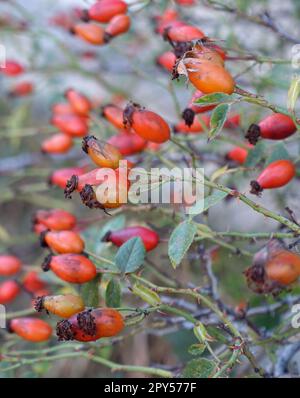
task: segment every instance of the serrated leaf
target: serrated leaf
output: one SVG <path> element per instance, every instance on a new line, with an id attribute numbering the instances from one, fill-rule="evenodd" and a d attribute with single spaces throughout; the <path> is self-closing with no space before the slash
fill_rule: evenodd
<path id="1" fill-rule="evenodd" d="M 228 112 L 230 108 L 231 107 L 227 104 L 219 104 L 214 110 L 211 117 L 210 122 L 210 130 L 208 134 L 208 141 L 209 141 L 215 138 L 222 129 L 226 120 Z"/>
<path id="2" fill-rule="evenodd" d="M 260 161 L 263 157 L 266 150 L 266 145 L 263 141 L 259 141 L 254 148 L 249 150 L 247 158 L 245 163 L 245 167 L 253 167 L 260 162 Z"/>
<path id="3" fill-rule="evenodd" d="M 215 366 L 214 362 L 209 360 L 205 358 L 201 358 L 197 359 L 194 359 L 188 362 L 185 368 L 184 368 L 182 376 L 186 378 L 207 378 L 211 376 L 215 368 Z"/>
<path id="4" fill-rule="evenodd" d="M 179 265 L 189 248 L 193 241 L 196 233 L 197 232 L 197 228 L 196 224 L 190 221 L 184 221 L 177 226 L 172 233 L 170 237 L 168 248 L 168 254 L 172 265 L 175 269 Z"/>
<path id="5" fill-rule="evenodd" d="M 134 237 L 129 240 L 122 245 L 119 249 L 115 257 L 115 262 L 118 269 L 123 273 L 131 273 L 135 271 L 143 264 L 145 257 L 146 251 L 143 243 L 140 237 Z"/>
<path id="6" fill-rule="evenodd" d="M 218 104 L 223 102 L 223 103 L 227 102 L 227 103 L 232 101 L 233 99 L 233 97 L 227 94 L 223 93 L 212 93 L 214 94 L 209 94 L 201 97 L 194 101 L 195 104 Z"/>
<path id="7" fill-rule="evenodd" d="M 196 356 L 201 356 L 205 350 L 206 349 L 206 345 L 204 344 L 192 344 L 188 349 L 188 351 L 191 355 Z"/>
<path id="8" fill-rule="evenodd" d="M 280 143 L 276 145 L 275 145 L 271 154 L 267 159 L 266 161 L 266 165 L 268 165 L 273 162 L 277 160 L 286 160 L 290 159 L 289 153 L 288 152 L 284 144 Z"/>
<path id="9" fill-rule="evenodd" d="M 99 273 L 94 279 L 89 282 L 82 285 L 81 290 L 81 295 L 85 304 L 86 307 L 97 307 L 99 304 L 100 297 L 99 296 L 99 285 L 101 277 Z"/>
<path id="10" fill-rule="evenodd" d="M 112 308 L 116 308 L 121 306 L 121 287 L 119 282 L 114 279 L 111 279 L 108 284 L 106 290 L 105 294 L 105 298 L 106 306 Z"/>

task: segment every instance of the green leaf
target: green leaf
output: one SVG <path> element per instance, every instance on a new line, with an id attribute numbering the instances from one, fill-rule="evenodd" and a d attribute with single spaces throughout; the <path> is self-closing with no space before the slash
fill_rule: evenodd
<path id="1" fill-rule="evenodd" d="M 208 141 L 213 140 L 222 129 L 226 120 L 228 112 L 230 108 L 231 107 L 227 104 L 219 104 L 214 110 L 211 117 L 210 124 L 210 130 L 208 134 Z"/>
<path id="2" fill-rule="evenodd" d="M 204 344 L 192 344 L 188 349 L 188 351 L 191 355 L 196 356 L 201 356 L 205 350 L 206 349 L 206 345 Z"/>
<path id="3" fill-rule="evenodd" d="M 100 297 L 99 296 L 99 285 L 101 277 L 99 273 L 94 279 L 89 282 L 84 284 L 81 288 L 81 295 L 84 301 L 86 307 L 97 307 L 99 304 Z"/>
<path id="4" fill-rule="evenodd" d="M 260 161 L 263 157 L 266 149 L 266 145 L 263 141 L 259 141 L 254 148 L 249 150 L 247 158 L 245 163 L 245 167 L 253 167 L 260 162 Z"/>
<path id="5" fill-rule="evenodd" d="M 284 144 L 280 143 L 273 147 L 273 150 L 271 154 L 267 159 L 266 161 L 266 165 L 267 165 L 277 160 L 286 160 L 290 159 L 289 153 L 288 152 Z"/>
<path id="6" fill-rule="evenodd" d="M 212 375 L 213 372 L 215 368 L 215 366 L 214 362 L 209 360 L 205 358 L 200 358 L 198 359 L 194 359 L 188 362 L 185 368 L 184 368 L 182 376 L 186 378 L 207 378 Z"/>
<path id="7" fill-rule="evenodd" d="M 158 294 L 149 288 L 139 283 L 137 283 L 132 286 L 131 290 L 133 294 L 139 297 L 144 301 L 153 306 L 157 305 L 161 303 L 161 300 Z"/>
<path id="8" fill-rule="evenodd" d="M 111 279 L 108 284 L 106 289 L 105 296 L 105 300 L 107 307 L 114 308 L 120 307 L 121 305 L 121 290 L 120 283 L 114 279 Z"/>
<path id="9" fill-rule="evenodd" d="M 120 247 L 115 257 L 115 262 L 118 269 L 123 273 L 131 273 L 135 271 L 143 264 L 145 257 L 146 251 L 143 243 L 140 237 L 134 237 L 129 240 Z"/>
<path id="10" fill-rule="evenodd" d="M 226 192 L 218 191 L 216 191 L 211 194 L 204 199 L 204 207 L 203 211 L 205 211 L 219 202 L 223 199 L 228 195 Z"/>
<path id="11" fill-rule="evenodd" d="M 180 263 L 188 250 L 194 239 L 195 233 L 196 235 L 197 228 L 196 224 L 190 221 L 184 221 L 177 226 L 172 233 L 170 237 L 168 248 L 168 254 L 173 268 L 176 268 Z"/>
<path id="12" fill-rule="evenodd" d="M 195 104 L 212 104 L 226 103 L 230 102 L 233 100 L 232 96 L 229 95 L 224 93 L 212 93 L 214 94 L 209 94 L 201 97 L 194 101 Z"/>

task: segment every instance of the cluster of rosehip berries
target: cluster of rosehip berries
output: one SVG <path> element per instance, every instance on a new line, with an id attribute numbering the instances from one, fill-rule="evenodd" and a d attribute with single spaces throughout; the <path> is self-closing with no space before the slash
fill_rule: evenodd
<path id="1" fill-rule="evenodd" d="M 16 280 L 11 277 L 22 272 L 22 263 L 16 256 L 2 254 L 0 258 L 0 276 L 10 278 L 0 283 L 0 304 L 8 304 L 14 301 L 20 293 L 22 289 L 31 295 L 33 299 L 33 307 L 39 312 L 44 311 L 64 319 L 57 324 L 56 330 L 58 338 L 62 340 L 94 341 L 102 337 L 110 337 L 119 333 L 124 327 L 124 319 L 117 310 L 110 308 L 86 308 L 83 299 L 78 295 L 73 294 L 51 295 L 46 284 L 36 271 L 31 271 Z M 94 279 L 98 272 L 95 265 L 84 252 L 85 245 L 79 233 L 79 229 L 75 216 L 65 210 L 56 209 L 37 211 L 33 220 L 33 229 L 40 237 L 41 246 L 48 248 L 51 252 L 44 260 L 42 267 L 44 271 L 51 271 L 64 282 L 82 285 Z M 33 342 L 47 341 L 52 335 L 52 328 L 49 323 L 41 319 L 33 317 L 14 318 L 8 322 L 9 331 L 16 334 L 26 340 Z M 102 240 L 112 243 L 118 247 L 130 239 L 139 236 L 142 240 L 147 251 L 153 250 L 159 244 L 159 235 L 154 231 L 144 226 L 132 226 L 120 230 L 108 232 Z"/>
<path id="2" fill-rule="evenodd" d="M 19 62 L 12 60 L 7 59 L 4 67 L 0 67 L 0 73 L 1 73 L 6 76 L 11 78 L 16 77 L 18 77 L 22 75 L 26 72 L 24 66 L 22 66 Z M 29 81 L 25 80 L 23 80 L 14 84 L 10 89 L 8 94 L 12 97 L 21 97 L 26 96 L 32 93 L 34 88 L 33 84 Z"/>

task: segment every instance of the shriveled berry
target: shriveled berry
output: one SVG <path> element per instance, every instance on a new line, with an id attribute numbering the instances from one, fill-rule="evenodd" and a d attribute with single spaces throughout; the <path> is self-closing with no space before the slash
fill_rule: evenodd
<path id="1" fill-rule="evenodd" d="M 66 198 L 71 198 L 71 194 L 76 190 L 79 192 L 84 188 L 86 184 L 88 184 L 92 186 L 96 186 L 100 184 L 103 180 L 99 177 L 99 173 L 101 170 L 101 168 L 96 168 L 86 173 L 79 175 L 79 176 L 74 174 L 68 179 L 65 185 L 64 193 Z"/>

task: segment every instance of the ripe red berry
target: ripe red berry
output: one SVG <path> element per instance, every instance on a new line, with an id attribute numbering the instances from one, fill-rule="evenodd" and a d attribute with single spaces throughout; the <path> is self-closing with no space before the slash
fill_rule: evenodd
<path id="1" fill-rule="evenodd" d="M 159 235 L 154 231 L 148 228 L 140 226 L 134 226 L 130 227 L 115 231 L 111 231 L 106 234 L 104 240 L 111 242 L 117 246 L 120 246 L 130 239 L 134 237 L 140 237 L 142 240 L 145 247 L 146 251 L 150 251 L 154 249 L 158 245 L 159 241 Z"/>
<path id="2" fill-rule="evenodd" d="M 32 93 L 34 88 L 32 83 L 31 82 L 23 81 L 25 82 L 20 82 L 15 85 L 10 91 L 10 95 L 17 97 L 26 96 Z"/>
<path id="3" fill-rule="evenodd" d="M 85 172 L 83 168 L 79 167 L 70 167 L 72 168 L 67 168 L 59 169 L 53 172 L 49 178 L 49 182 L 51 185 L 55 185 L 63 189 L 64 189 L 68 180 L 74 175 L 80 176 L 81 175 Z"/>
<path id="4" fill-rule="evenodd" d="M 51 123 L 64 133 L 71 136 L 72 137 L 82 137 L 86 135 L 88 131 L 88 124 L 86 119 L 75 114 L 65 114 L 65 115 L 57 113 L 53 115 L 51 119 Z"/>
<path id="5" fill-rule="evenodd" d="M 259 137 L 267 139 L 276 140 L 281 140 L 286 138 L 290 136 L 296 132 L 297 128 L 292 119 L 288 116 L 283 114 L 277 113 L 273 113 L 265 118 L 257 124 L 252 124 L 249 128 L 246 136 L 251 144 L 255 145 L 259 138 Z"/>
<path id="6" fill-rule="evenodd" d="M 44 271 L 52 270 L 59 278 L 67 282 L 71 283 L 75 283 L 82 284 L 88 282 L 93 279 L 96 275 L 97 271 L 95 265 L 86 257 L 82 255 L 78 254 L 61 254 L 54 256 L 50 255 L 46 257 L 42 267 Z"/>
<path id="7" fill-rule="evenodd" d="M 99 140 L 93 136 L 88 136 L 83 139 L 82 146 L 83 151 L 88 154 L 91 159 L 97 166 L 115 169 L 119 167 L 119 161 L 123 158 L 118 149 L 106 142 Z"/>
<path id="8" fill-rule="evenodd" d="M 74 109 L 72 107 L 69 103 L 56 103 L 52 108 L 52 113 L 58 115 L 69 115 L 74 113 Z"/>
<path id="9" fill-rule="evenodd" d="M 195 40 L 199 40 L 205 37 L 204 33 L 199 29 L 193 26 L 188 25 L 176 26 L 172 25 L 174 26 L 169 26 L 165 29 L 164 36 L 169 40 L 173 42 L 187 42 Z"/>
<path id="10" fill-rule="evenodd" d="M 121 108 L 117 106 L 112 104 L 109 104 L 102 107 L 102 116 L 113 125 L 117 128 L 120 129 L 124 129 L 123 112 Z"/>
<path id="11" fill-rule="evenodd" d="M 120 313 L 114 309 L 108 308 L 88 310 L 73 316 L 67 320 L 62 321 L 57 324 L 56 332 L 59 340 L 75 340 L 85 342 L 97 340 L 104 337 L 113 337 L 122 331 L 124 327 L 124 320 Z"/>
<path id="12" fill-rule="evenodd" d="M 41 342 L 49 340 L 52 334 L 52 329 L 50 325 L 44 321 L 36 318 L 31 318 L 27 317 L 23 318 L 12 319 L 9 323 L 9 328 L 10 332 L 14 333 L 23 339 L 32 342 Z"/>
<path id="13" fill-rule="evenodd" d="M 131 20 L 129 16 L 122 14 L 120 14 L 113 17 L 105 29 L 105 42 L 109 41 L 113 38 L 117 36 L 127 32 L 130 28 L 131 22 Z"/>
<path id="14" fill-rule="evenodd" d="M 23 66 L 19 63 L 15 61 L 11 60 L 6 60 L 6 62 L 4 68 L 0 68 L 0 72 L 1 72 L 8 76 L 16 76 L 21 74 L 25 71 L 24 70 Z"/>
<path id="15" fill-rule="evenodd" d="M 58 209 L 54 209 L 52 210 L 39 210 L 35 213 L 34 222 L 42 224 L 50 230 L 58 231 L 67 230 L 73 229 L 75 226 L 77 221 L 75 216 L 68 212 L 64 210 Z"/>
<path id="16" fill-rule="evenodd" d="M 36 311 L 40 312 L 45 309 L 47 313 L 53 314 L 62 318 L 68 318 L 84 310 L 85 306 L 83 301 L 81 297 L 71 294 L 64 295 L 48 296 L 37 297 L 34 302 L 34 307 Z"/>
<path id="17" fill-rule="evenodd" d="M 241 118 L 240 114 L 231 114 L 233 115 L 229 115 L 229 116 L 226 120 L 224 124 L 224 127 L 230 129 L 234 129 L 239 127 L 240 126 Z"/>
<path id="18" fill-rule="evenodd" d="M 125 14 L 127 11 L 127 5 L 124 1 L 120 0 L 99 0 L 93 5 L 85 12 L 84 18 L 87 22 L 90 19 L 102 23 L 108 23 L 115 16 L 119 14 Z"/>
<path id="19" fill-rule="evenodd" d="M 104 29 L 100 26 L 96 24 L 92 23 L 78 23 L 72 27 L 71 32 L 85 41 L 91 44 L 96 45 L 100 45 L 105 44 L 104 35 Z"/>
<path id="20" fill-rule="evenodd" d="M 41 242 L 42 246 L 48 247 L 55 252 L 60 254 L 71 253 L 75 253 L 79 254 L 83 252 L 84 248 L 84 242 L 78 233 L 71 231 L 46 231 L 41 234 Z"/>
<path id="21" fill-rule="evenodd" d="M 34 271 L 30 271 L 25 275 L 23 279 L 22 284 L 26 291 L 30 293 L 35 293 L 37 292 L 45 289 L 47 285 L 40 277 L 38 272 Z"/>
<path id="22" fill-rule="evenodd" d="M 111 145 L 115 147 L 119 150 L 120 154 L 124 156 L 128 156 L 133 155 L 140 152 L 144 150 L 147 144 L 147 141 L 146 141 L 138 135 L 133 132 L 123 130 L 119 133 L 109 138 L 107 142 Z"/>
<path id="23" fill-rule="evenodd" d="M 10 276 L 14 275 L 20 271 L 21 269 L 21 261 L 16 257 L 12 255 L 9 255 L 3 254 L 1 255 L 0 256 L 0 276 Z"/>
<path id="24" fill-rule="evenodd" d="M 16 281 L 12 280 L 7 280 L 1 283 L 0 284 L 0 304 L 5 304 L 9 303 L 15 299 L 18 295 L 20 292 L 20 286 Z"/>
<path id="25" fill-rule="evenodd" d="M 170 129 L 168 125 L 163 118 L 154 112 L 143 109 L 137 104 L 129 104 L 124 111 L 124 121 L 127 127 L 132 127 L 135 132 L 143 138 L 150 141 L 158 143 L 162 143 L 170 139 Z"/>
<path id="26" fill-rule="evenodd" d="M 235 162 L 240 164 L 244 164 L 247 158 L 250 147 L 251 148 L 249 144 L 249 149 L 247 149 L 243 147 L 239 147 L 237 146 L 230 150 L 227 154 L 227 158 Z"/>
<path id="27" fill-rule="evenodd" d="M 251 190 L 250 192 L 257 195 L 261 193 L 263 189 L 269 189 L 278 188 L 283 186 L 289 183 L 292 178 L 294 177 L 296 172 L 294 164 L 288 160 L 277 160 L 268 165 L 259 176 L 256 181 L 251 181 Z"/>
<path id="28" fill-rule="evenodd" d="M 73 89 L 69 89 L 65 92 L 65 96 L 71 106 L 72 110 L 77 114 L 81 116 L 87 116 L 89 113 L 91 109 L 91 104 L 87 97 L 77 91 Z"/>
<path id="29" fill-rule="evenodd" d="M 52 154 L 60 154 L 65 153 L 69 151 L 73 144 L 73 141 L 71 137 L 65 134 L 61 133 L 56 133 L 58 134 L 55 134 L 51 137 L 47 139 L 42 142 L 41 147 L 42 152 Z"/>
<path id="30" fill-rule="evenodd" d="M 168 72 L 172 72 L 175 66 L 176 62 L 176 56 L 172 51 L 169 51 L 165 52 L 156 58 L 156 63 L 160 66 L 167 70 Z"/>

